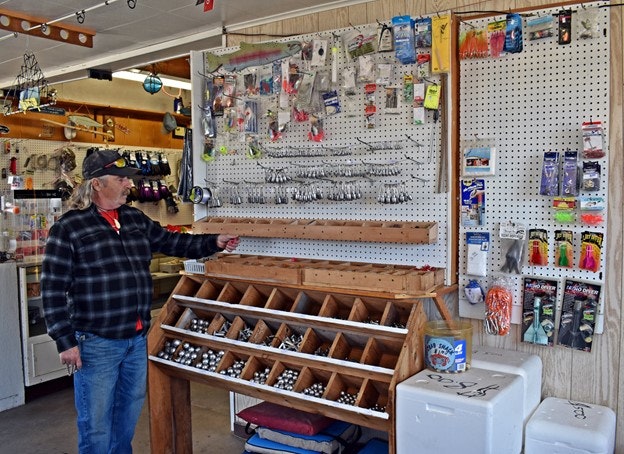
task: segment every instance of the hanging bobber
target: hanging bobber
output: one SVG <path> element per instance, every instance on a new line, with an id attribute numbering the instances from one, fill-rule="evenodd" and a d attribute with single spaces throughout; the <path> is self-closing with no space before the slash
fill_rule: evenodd
<path id="1" fill-rule="evenodd" d="M 155 94 L 161 90 L 163 85 L 161 79 L 157 75 L 152 73 L 152 74 L 148 75 L 143 82 L 143 87 L 145 91 L 151 94 Z"/>
<path id="2" fill-rule="evenodd" d="M 483 289 L 479 283 L 475 280 L 471 279 L 467 285 L 465 286 L 464 290 L 466 297 L 471 304 L 476 304 L 483 303 L 485 298 L 485 294 Z"/>

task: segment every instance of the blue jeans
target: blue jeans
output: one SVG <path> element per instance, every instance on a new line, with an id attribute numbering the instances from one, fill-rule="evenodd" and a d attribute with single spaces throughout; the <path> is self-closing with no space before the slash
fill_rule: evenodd
<path id="1" fill-rule="evenodd" d="M 84 332 L 76 333 L 83 367 L 74 376 L 74 390 L 77 415 L 79 454 L 120 454 L 133 453 L 131 444 L 137 422 L 141 413 L 146 394 L 147 356 L 146 336 L 139 335 L 129 339 L 108 339 Z"/>

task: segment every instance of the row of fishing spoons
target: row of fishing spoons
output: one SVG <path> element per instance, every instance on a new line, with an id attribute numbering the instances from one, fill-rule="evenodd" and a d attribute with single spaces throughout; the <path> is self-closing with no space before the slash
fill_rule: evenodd
<path id="1" fill-rule="evenodd" d="M 399 184 L 384 184 L 379 190 L 377 197 L 377 202 L 384 204 L 398 204 L 408 202 L 413 200 L 412 196 L 407 190 L 404 184 L 403 183 Z"/>
<path id="2" fill-rule="evenodd" d="M 356 182 L 343 182 L 339 184 L 334 184 L 327 196 L 328 199 L 334 201 L 347 201 L 358 200 L 362 198 L 362 194 L 361 187 L 360 183 Z"/>

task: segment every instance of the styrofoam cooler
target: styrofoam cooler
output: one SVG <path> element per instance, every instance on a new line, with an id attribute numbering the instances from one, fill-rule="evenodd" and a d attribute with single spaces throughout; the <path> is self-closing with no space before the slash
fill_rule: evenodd
<path id="1" fill-rule="evenodd" d="M 547 397 L 538 407 L 526 425 L 525 436 L 525 454 L 610 454 L 614 453 L 616 416 L 614 411 L 608 407 L 552 397 Z"/>
<path id="2" fill-rule="evenodd" d="M 469 371 L 456 374 L 447 374 L 424 370 L 397 385 L 396 390 L 396 440 L 397 454 L 433 453 L 438 454 L 517 454 L 521 452 L 523 433 L 523 378 L 516 375 L 472 367 Z"/>
<path id="3" fill-rule="evenodd" d="M 542 362 L 539 356 L 521 352 L 492 347 L 482 346 L 473 346 L 471 365 L 475 367 L 490 370 L 519 375 L 523 378 L 524 391 L 523 406 L 523 419 L 525 425 L 541 401 L 542 373 Z"/>

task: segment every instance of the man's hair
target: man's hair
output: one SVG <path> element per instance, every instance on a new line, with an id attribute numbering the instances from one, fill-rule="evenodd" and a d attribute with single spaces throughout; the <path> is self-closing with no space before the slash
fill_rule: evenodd
<path id="1" fill-rule="evenodd" d="M 93 202 L 92 199 L 92 183 L 93 179 L 88 179 L 90 180 L 85 180 L 73 190 L 72 194 L 69 200 L 69 208 L 82 210 L 90 207 Z"/>

